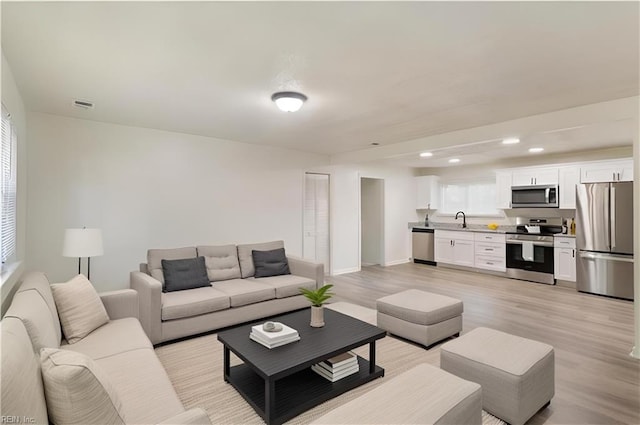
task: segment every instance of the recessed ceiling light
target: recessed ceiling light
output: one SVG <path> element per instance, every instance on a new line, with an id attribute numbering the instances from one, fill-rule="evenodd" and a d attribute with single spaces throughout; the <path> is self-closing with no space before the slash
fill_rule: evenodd
<path id="1" fill-rule="evenodd" d="M 529 148 L 528 152 L 529 151 L 531 153 L 538 153 L 544 151 L 544 148 L 540 147 L 532 147 L 534 148 Z"/>
<path id="2" fill-rule="evenodd" d="M 453 159 L 449 159 L 448 162 L 451 163 L 456 163 L 460 162 L 460 159 L 456 158 L 451 158 Z"/>
<path id="3" fill-rule="evenodd" d="M 520 142 L 520 139 L 518 138 L 505 138 L 504 140 L 503 138 L 502 144 L 508 145 L 511 144 L 516 144 Z"/>
<path id="4" fill-rule="evenodd" d="M 378 146 L 381 145 L 377 142 L 372 142 L 371 145 L 374 146 Z"/>
<path id="5" fill-rule="evenodd" d="M 420 152 L 420 157 L 432 157 L 433 155 L 433 153 L 429 152 L 422 152 L 421 154 Z"/>

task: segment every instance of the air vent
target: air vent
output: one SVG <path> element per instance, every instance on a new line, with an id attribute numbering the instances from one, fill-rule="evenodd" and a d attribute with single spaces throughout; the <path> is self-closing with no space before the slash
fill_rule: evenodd
<path id="1" fill-rule="evenodd" d="M 73 105 L 80 108 L 87 109 L 92 109 L 94 108 L 94 104 L 92 102 L 81 100 L 77 100 L 77 99 L 73 101 Z"/>

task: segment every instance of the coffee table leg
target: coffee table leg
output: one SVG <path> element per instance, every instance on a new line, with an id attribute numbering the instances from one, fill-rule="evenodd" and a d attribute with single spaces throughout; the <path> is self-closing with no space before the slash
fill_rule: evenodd
<path id="1" fill-rule="evenodd" d="M 225 382 L 229 382 L 230 369 L 230 352 L 229 348 L 225 345 L 224 346 L 224 358 L 223 362 L 224 370 L 223 375 L 224 373 L 224 380 Z"/>
<path id="2" fill-rule="evenodd" d="M 369 344 L 369 360 L 370 374 L 372 374 L 375 372 L 376 360 L 376 345 L 375 341 L 374 341 Z"/>
<path id="3" fill-rule="evenodd" d="M 275 381 L 272 379 L 265 379 L 265 422 L 270 425 L 272 417 L 275 413 Z"/>

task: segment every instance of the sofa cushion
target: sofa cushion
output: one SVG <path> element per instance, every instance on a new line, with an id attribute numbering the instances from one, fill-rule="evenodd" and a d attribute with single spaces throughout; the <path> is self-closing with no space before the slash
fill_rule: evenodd
<path id="1" fill-rule="evenodd" d="M 122 409 L 122 403 L 116 391 L 109 381 L 108 375 L 87 356 L 80 353 L 64 350 L 46 348 L 41 351 L 41 365 L 48 410 L 51 421 L 57 425 L 72 424 L 126 424 L 125 415 Z"/>
<path id="2" fill-rule="evenodd" d="M 38 292 L 38 293 L 46 303 L 51 313 L 56 334 L 56 338 L 59 342 L 62 338 L 62 334 L 57 310 L 50 285 L 50 283 L 45 274 L 41 272 L 29 272 L 26 273 L 20 286 L 16 292 L 21 292 L 33 290 Z"/>
<path id="3" fill-rule="evenodd" d="M 169 378 L 153 349 L 137 349 L 96 360 L 95 363 L 108 374 L 111 383 L 120 397 L 123 411 L 129 424 L 155 424 L 180 413 L 185 410 L 173 387 Z"/>
<path id="4" fill-rule="evenodd" d="M 40 366 L 39 355 L 34 353 L 32 344 L 23 322 L 17 318 L 5 318 L 0 322 L 1 390 L 0 399 L 2 403 L 2 417 L 32 418 L 35 424 L 48 424 L 47 412 Z"/>
<path id="5" fill-rule="evenodd" d="M 53 320 L 48 307 L 43 298 L 35 291 L 26 291 L 16 293 L 8 310 L 5 317 L 13 317 L 22 321 L 32 342 L 34 351 L 39 353 L 40 349 L 46 347 L 58 348 L 60 344 L 56 330 L 56 325 Z"/>
<path id="6" fill-rule="evenodd" d="M 211 282 L 241 278 L 240 267 L 238 259 L 237 247 L 234 245 L 225 245 L 223 246 L 197 246 L 197 255 L 205 257 L 205 261 L 207 270 L 208 277 Z"/>
<path id="7" fill-rule="evenodd" d="M 271 285 L 258 282 L 254 279 L 236 279 L 232 280 L 219 282 L 214 283 L 214 288 L 218 289 L 229 296 L 231 307 L 236 307 L 268 300 L 275 298 L 275 288 Z"/>
<path id="8" fill-rule="evenodd" d="M 252 255 L 252 250 L 266 251 L 280 248 L 284 248 L 284 241 L 273 241 L 271 242 L 249 244 L 242 244 L 237 246 L 239 260 L 241 272 L 241 277 L 245 278 L 254 276 L 255 270 Z"/>
<path id="9" fill-rule="evenodd" d="M 53 295 L 58 311 L 63 332 L 66 339 L 71 344 L 80 340 L 94 330 L 108 322 L 109 320 L 106 310 L 93 286 L 85 276 L 81 274 L 76 276 L 66 283 L 56 284 L 51 285 Z"/>
<path id="10" fill-rule="evenodd" d="M 284 248 L 281 248 L 273 250 L 266 251 L 252 250 L 252 256 L 255 271 L 254 277 L 258 278 L 291 274 L 285 252 Z"/>
<path id="11" fill-rule="evenodd" d="M 288 274 L 290 275 L 272 276 L 273 277 L 255 278 L 256 277 L 245 279 L 248 281 L 252 281 L 271 286 L 275 288 L 275 298 L 285 298 L 293 296 L 301 295 L 299 288 L 302 287 L 311 290 L 316 290 L 316 284 L 314 280 L 299 276 Z"/>
<path id="12" fill-rule="evenodd" d="M 94 360 L 124 352 L 142 348 L 153 348 L 140 323 L 136 318 L 124 318 L 111 321 L 95 330 L 79 341 L 70 345 L 63 341 L 60 348 L 77 352 L 87 355 Z"/>
<path id="13" fill-rule="evenodd" d="M 196 247 L 184 247 L 186 248 L 166 249 L 149 249 L 147 255 L 147 270 L 152 277 L 164 284 L 164 279 L 161 260 L 165 259 L 166 260 L 171 260 L 197 257 Z"/>
<path id="14" fill-rule="evenodd" d="M 209 286 L 209 281 L 207 274 L 204 257 L 197 257 L 195 258 L 173 260 L 161 260 L 164 278 L 163 292 L 168 292 L 185 290 L 202 287 Z"/>
<path id="15" fill-rule="evenodd" d="M 230 300 L 227 294 L 213 287 L 209 286 L 207 287 L 197 288 L 185 291 L 168 292 L 162 294 L 162 309 L 161 318 L 163 321 L 195 316 L 221 310 L 231 308 Z"/>

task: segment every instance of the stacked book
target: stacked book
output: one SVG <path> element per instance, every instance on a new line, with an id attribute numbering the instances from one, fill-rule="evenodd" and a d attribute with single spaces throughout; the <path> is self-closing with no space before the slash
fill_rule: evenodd
<path id="1" fill-rule="evenodd" d="M 249 336 L 252 340 L 261 344 L 269 349 L 281 346 L 300 340 L 300 336 L 296 330 L 281 323 L 282 329 L 276 332 L 269 332 L 264 330 L 262 325 L 253 326 Z"/>
<path id="2" fill-rule="evenodd" d="M 345 377 L 353 374 L 359 372 L 359 365 L 357 357 L 353 352 L 346 352 L 311 366 L 314 371 L 331 382 L 335 382 Z"/>

